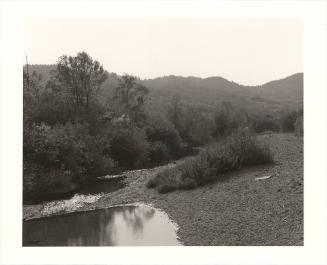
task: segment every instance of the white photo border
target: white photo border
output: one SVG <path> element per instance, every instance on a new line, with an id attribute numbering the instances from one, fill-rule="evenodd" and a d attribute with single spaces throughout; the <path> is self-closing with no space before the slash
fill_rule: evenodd
<path id="1" fill-rule="evenodd" d="M 326 61 L 326 34 L 327 30 L 326 16 L 327 8 L 326 1 L 185 1 L 52 1 L 1 1 L 1 63 L 0 67 L 1 101 L 1 180 L 0 185 L 1 215 L 1 247 L 0 258 L 1 264 L 206 264 L 326 264 L 327 234 L 327 199 L 326 190 L 327 186 L 326 103 L 326 76 L 327 72 Z M 219 19 L 223 18 L 292 19 L 302 19 L 304 29 L 304 176 L 304 214 L 304 246 L 296 247 L 75 247 L 22 247 L 22 97 L 22 67 L 24 63 L 24 21 L 29 18 L 36 19 L 52 18 L 57 19 L 77 18 L 81 19 L 140 18 L 159 18 L 192 18 L 197 19 L 206 18 Z"/>

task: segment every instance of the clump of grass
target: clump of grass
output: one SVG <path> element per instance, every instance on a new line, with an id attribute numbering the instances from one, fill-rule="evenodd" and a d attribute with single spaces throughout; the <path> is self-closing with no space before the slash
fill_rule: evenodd
<path id="1" fill-rule="evenodd" d="M 214 144 L 204 149 L 198 156 L 188 160 L 181 164 L 173 168 L 164 169 L 147 183 L 147 188 L 154 188 L 161 193 L 164 193 L 180 189 L 193 189 L 197 187 L 224 177 L 224 173 L 232 172 L 244 167 L 249 166 L 265 164 L 273 162 L 273 157 L 269 148 L 265 145 L 259 142 L 256 137 L 247 131 L 239 131 L 226 138 L 222 141 Z"/>

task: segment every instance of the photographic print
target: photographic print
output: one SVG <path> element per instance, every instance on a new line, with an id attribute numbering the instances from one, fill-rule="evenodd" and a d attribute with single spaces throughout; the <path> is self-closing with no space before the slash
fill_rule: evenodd
<path id="1" fill-rule="evenodd" d="M 303 34 L 303 24 L 301 19 L 207 19 L 203 18 L 129 19 L 43 19 L 25 19 L 24 37 L 25 61 L 22 67 L 23 87 L 23 200 L 22 243 L 23 247 L 38 246 L 303 246 Z"/>

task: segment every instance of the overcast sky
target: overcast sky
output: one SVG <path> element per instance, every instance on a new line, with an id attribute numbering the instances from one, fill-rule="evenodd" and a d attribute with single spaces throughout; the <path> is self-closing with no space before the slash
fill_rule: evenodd
<path id="1" fill-rule="evenodd" d="M 142 78 L 150 78 L 167 75 L 196 76 L 201 77 L 220 76 L 244 85 L 257 85 L 303 71 L 303 64 L 302 51 L 303 47 L 302 36 L 302 25 L 300 20 L 275 20 L 225 19 L 221 20 L 191 19 L 148 19 L 120 20 L 27 20 L 25 24 L 25 50 L 30 64 L 51 64 L 56 63 L 58 57 L 64 54 L 73 55 L 80 51 L 85 51 L 101 63 L 110 72 L 134 74 Z"/>

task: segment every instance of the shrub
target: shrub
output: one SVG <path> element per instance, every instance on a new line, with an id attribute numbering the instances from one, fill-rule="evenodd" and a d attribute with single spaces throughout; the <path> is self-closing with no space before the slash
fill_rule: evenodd
<path id="1" fill-rule="evenodd" d="M 295 134 L 298 136 L 303 136 L 303 115 L 302 115 L 298 117 L 296 121 L 294 126 L 295 128 Z"/>
<path id="2" fill-rule="evenodd" d="M 220 138 L 226 136 L 230 134 L 238 128 L 240 124 L 240 121 L 236 118 L 236 114 L 222 110 L 216 113 L 214 119 L 215 125 L 213 131 L 212 136 L 216 138 Z"/>
<path id="3" fill-rule="evenodd" d="M 157 116 L 149 117 L 148 122 L 146 127 L 146 131 L 147 139 L 152 143 L 161 142 L 161 149 L 167 148 L 166 153 L 168 159 L 175 158 L 179 157 L 185 150 L 185 145 L 182 140 L 177 131 L 172 124 L 162 117 Z M 153 147 L 158 149 L 158 143 Z"/>
<path id="4" fill-rule="evenodd" d="M 75 187 L 75 185 L 71 171 L 60 168 L 53 168 L 46 170 L 41 166 L 36 164 L 32 162 L 28 162 L 23 164 L 23 172 L 24 176 L 23 179 L 24 195 L 25 199 L 29 197 L 35 197 L 53 194 L 54 193 L 60 193 L 64 192 L 69 191 Z"/>
<path id="5" fill-rule="evenodd" d="M 87 135 L 82 139 L 80 141 L 80 146 L 76 146 L 74 151 L 76 155 L 75 154 L 75 159 L 77 159 L 78 164 L 77 166 L 82 168 L 84 174 L 79 175 L 85 180 L 91 180 L 96 177 L 105 175 L 116 171 L 117 164 L 111 156 L 110 151 L 110 145 L 105 139 L 100 136 L 93 136 Z"/>
<path id="6" fill-rule="evenodd" d="M 264 118 L 254 118 L 252 122 L 252 126 L 255 132 L 260 133 L 262 133 L 266 131 L 276 132 L 280 131 L 280 128 L 277 121 L 276 121 L 271 118 L 268 117 Z"/>
<path id="7" fill-rule="evenodd" d="M 35 191 L 38 192 L 42 191 L 45 192 L 57 189 L 63 186 L 72 184 L 72 172 L 66 169 L 64 163 L 60 161 L 62 153 L 71 150 L 67 144 L 66 138 L 60 137 L 61 143 L 62 144 L 61 149 L 57 146 L 57 142 L 51 133 L 51 127 L 43 124 L 38 126 L 34 125 L 24 129 L 23 154 L 24 159 L 23 164 L 23 176 L 24 194 L 30 194 Z"/>
<path id="8" fill-rule="evenodd" d="M 268 147 L 258 142 L 255 136 L 251 135 L 248 131 L 239 131 L 231 136 L 222 141 L 204 149 L 197 157 L 187 160 L 183 163 L 173 168 L 166 169 L 160 172 L 152 179 L 147 183 L 147 187 L 152 188 L 156 188 L 160 193 L 172 191 L 178 189 L 189 189 L 197 187 L 218 179 L 222 177 L 224 173 L 231 172 L 246 166 L 265 164 L 273 161 L 272 155 Z"/>
<path id="9" fill-rule="evenodd" d="M 293 132 L 295 129 L 295 123 L 299 116 L 301 116 L 303 111 L 301 110 L 299 111 L 289 111 L 284 113 L 281 118 L 281 127 L 284 132 Z"/>
<path id="10" fill-rule="evenodd" d="M 210 142 L 213 140 L 211 134 L 214 127 L 214 121 L 211 114 L 203 112 L 200 108 L 196 108 L 191 106 L 187 106 L 184 116 L 185 116 L 184 124 L 182 132 L 181 131 L 181 136 L 186 143 L 191 147 L 196 147 L 201 146 Z"/>
<path id="11" fill-rule="evenodd" d="M 90 180 L 95 177 L 107 174 L 114 170 L 115 166 L 114 162 L 105 151 L 109 146 L 98 137 L 88 135 L 87 127 L 81 124 L 75 124 L 59 125 L 52 127 L 44 124 L 38 125 L 34 125 L 24 127 L 23 148 L 24 167 L 23 171 L 24 183 L 24 193 L 30 193 L 33 191 L 53 192 L 56 190 L 65 190 L 74 183 L 78 183 Z"/>
<path id="12" fill-rule="evenodd" d="M 217 113 L 214 118 L 215 122 L 215 126 L 213 134 L 214 137 L 221 137 L 226 135 L 229 128 L 230 120 L 226 112 L 221 111 Z"/>
<path id="13" fill-rule="evenodd" d="M 151 162 L 156 162 L 165 161 L 170 159 L 170 154 L 168 148 L 166 144 L 160 141 L 155 141 L 157 142 L 153 142 L 150 146 L 149 157 Z"/>
<path id="14" fill-rule="evenodd" d="M 112 132 L 110 132 L 110 138 L 111 154 L 113 159 L 117 161 L 120 167 L 127 168 L 135 167 L 143 165 L 148 161 L 149 144 L 146 138 L 146 134 L 143 130 L 132 125 L 126 126 L 118 126 L 114 128 Z"/>

